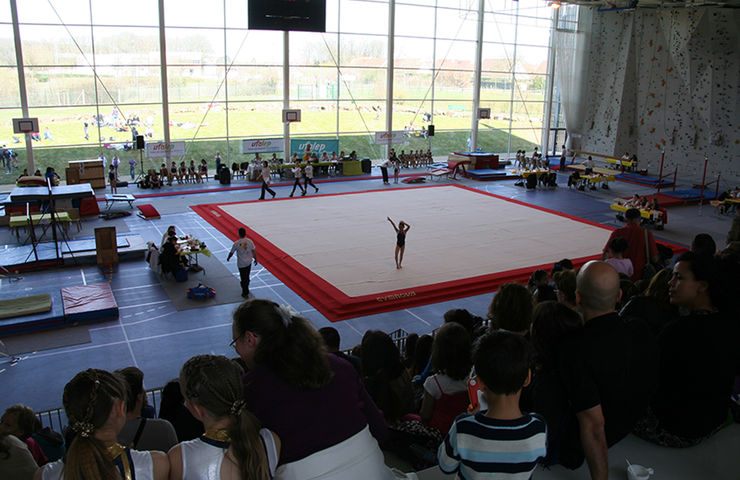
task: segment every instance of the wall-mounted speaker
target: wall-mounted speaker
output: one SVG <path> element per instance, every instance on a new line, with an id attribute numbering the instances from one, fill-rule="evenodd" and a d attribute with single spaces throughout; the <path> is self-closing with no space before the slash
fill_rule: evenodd
<path id="1" fill-rule="evenodd" d="M 431 123 L 428 127 L 428 136 L 430 137 L 435 135 L 435 126 L 432 124 Z"/>
<path id="2" fill-rule="evenodd" d="M 136 137 L 136 149 L 139 150 L 143 150 L 145 149 L 145 145 L 144 136 L 140 135 L 139 135 L 137 136 Z"/>

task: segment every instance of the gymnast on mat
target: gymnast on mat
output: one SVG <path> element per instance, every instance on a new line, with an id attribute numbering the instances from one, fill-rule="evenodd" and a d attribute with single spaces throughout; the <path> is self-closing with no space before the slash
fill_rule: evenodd
<path id="1" fill-rule="evenodd" d="M 402 263 L 405 246 L 405 240 L 406 234 L 410 228 L 409 224 L 403 221 L 399 221 L 398 228 L 390 218 L 391 217 L 387 217 L 388 221 L 390 222 L 397 234 L 397 242 L 395 252 L 396 269 L 401 269 L 402 267 L 401 263 Z"/>

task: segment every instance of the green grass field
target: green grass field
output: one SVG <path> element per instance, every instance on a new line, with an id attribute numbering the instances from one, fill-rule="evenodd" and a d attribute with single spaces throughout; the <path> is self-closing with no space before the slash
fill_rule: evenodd
<path id="1" fill-rule="evenodd" d="M 188 151 L 185 160 L 206 158 L 213 168 L 213 157 L 218 150 L 229 162 L 245 160 L 240 147 L 240 139 L 268 136 L 281 137 L 283 128 L 280 118 L 281 104 L 276 102 L 230 104 L 228 115 L 228 146 L 226 138 L 227 113 L 219 103 L 209 109 L 207 104 L 170 104 L 171 140 L 186 140 Z M 30 115 L 39 117 L 41 133 L 48 127 L 53 138 L 33 142 L 35 167 L 43 170 L 50 165 L 63 177 L 67 161 L 96 158 L 102 151 L 109 159 L 116 151 L 100 145 L 132 142 L 131 131 L 117 132 L 111 127 L 93 127 L 90 120 L 96 109 L 90 107 L 67 107 L 31 110 Z M 338 136 L 340 150 L 357 151 L 358 156 L 377 160 L 383 156 L 383 146 L 374 145 L 374 131 L 385 131 L 385 118 L 374 111 L 377 102 L 340 103 L 340 114 L 336 115 L 336 102 L 296 102 L 295 108 L 302 108 L 302 122 L 291 125 L 291 138 L 338 138 L 334 135 L 319 132 L 345 132 Z M 470 106 L 450 100 L 436 102 L 434 121 L 438 133 L 432 138 L 413 137 L 394 147 L 399 151 L 431 148 L 433 155 L 445 155 L 452 151 L 466 150 L 471 127 Z M 499 103 L 493 119 L 479 122 L 479 148 L 485 151 L 507 152 L 509 121 Z M 541 105 L 529 103 L 540 108 L 540 119 L 515 112 L 516 121 L 512 122 L 511 150 L 530 149 L 539 142 L 541 123 Z M 21 142 L 14 142 L 11 119 L 20 115 L 20 111 L 0 110 L 0 141 L 19 153 L 18 168 L 10 175 L 0 175 L 0 183 L 12 183 L 27 165 L 24 140 L 15 135 Z M 394 106 L 394 129 L 401 130 L 412 121 L 417 128 L 422 125 L 420 101 L 400 100 Z M 157 105 L 122 106 L 124 116 L 137 115 L 143 121 L 151 121 L 154 126 L 153 139 L 161 139 L 161 107 Z M 132 156 L 139 162 L 139 152 L 118 151 L 123 171 L 128 173 L 128 160 Z M 89 141 L 84 138 L 83 121 L 89 122 Z M 100 114 L 110 115 L 112 107 L 103 107 Z M 153 161 L 145 159 L 145 167 L 159 166 Z M 140 135 L 144 133 L 145 127 L 138 127 Z"/>

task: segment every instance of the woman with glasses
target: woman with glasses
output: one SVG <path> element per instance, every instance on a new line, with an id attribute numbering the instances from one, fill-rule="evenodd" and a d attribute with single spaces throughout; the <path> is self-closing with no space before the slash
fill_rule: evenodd
<path id="1" fill-rule="evenodd" d="M 264 299 L 252 299 L 244 302 L 234 312 L 232 328 L 233 346 L 250 371 L 243 377 L 245 406 L 253 412 L 262 425 L 279 436 L 282 446 L 276 477 L 283 479 L 306 478 L 339 479 L 356 478 L 393 479 L 393 474 L 385 465 L 376 439 L 384 440 L 388 434 L 382 415 L 364 388 L 357 373 L 350 363 L 327 353 L 321 337 L 305 319 L 293 313 L 289 308 Z"/>

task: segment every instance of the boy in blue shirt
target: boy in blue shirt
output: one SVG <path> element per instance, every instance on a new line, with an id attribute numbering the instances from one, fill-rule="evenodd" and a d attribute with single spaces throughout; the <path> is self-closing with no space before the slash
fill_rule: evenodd
<path id="1" fill-rule="evenodd" d="M 459 478 L 468 480 L 488 478 L 505 479 L 529 479 L 539 460 L 545 457 L 547 431 L 544 419 L 536 414 L 523 414 L 519 408 L 519 401 L 523 387 L 531 382 L 530 350 L 526 340 L 520 335 L 500 330 L 488 333 L 479 339 L 472 354 L 477 376 L 476 380 L 487 402 L 488 409 L 474 414 L 463 414 L 457 418 L 438 450 L 439 468 L 446 473 L 457 473 Z"/>

